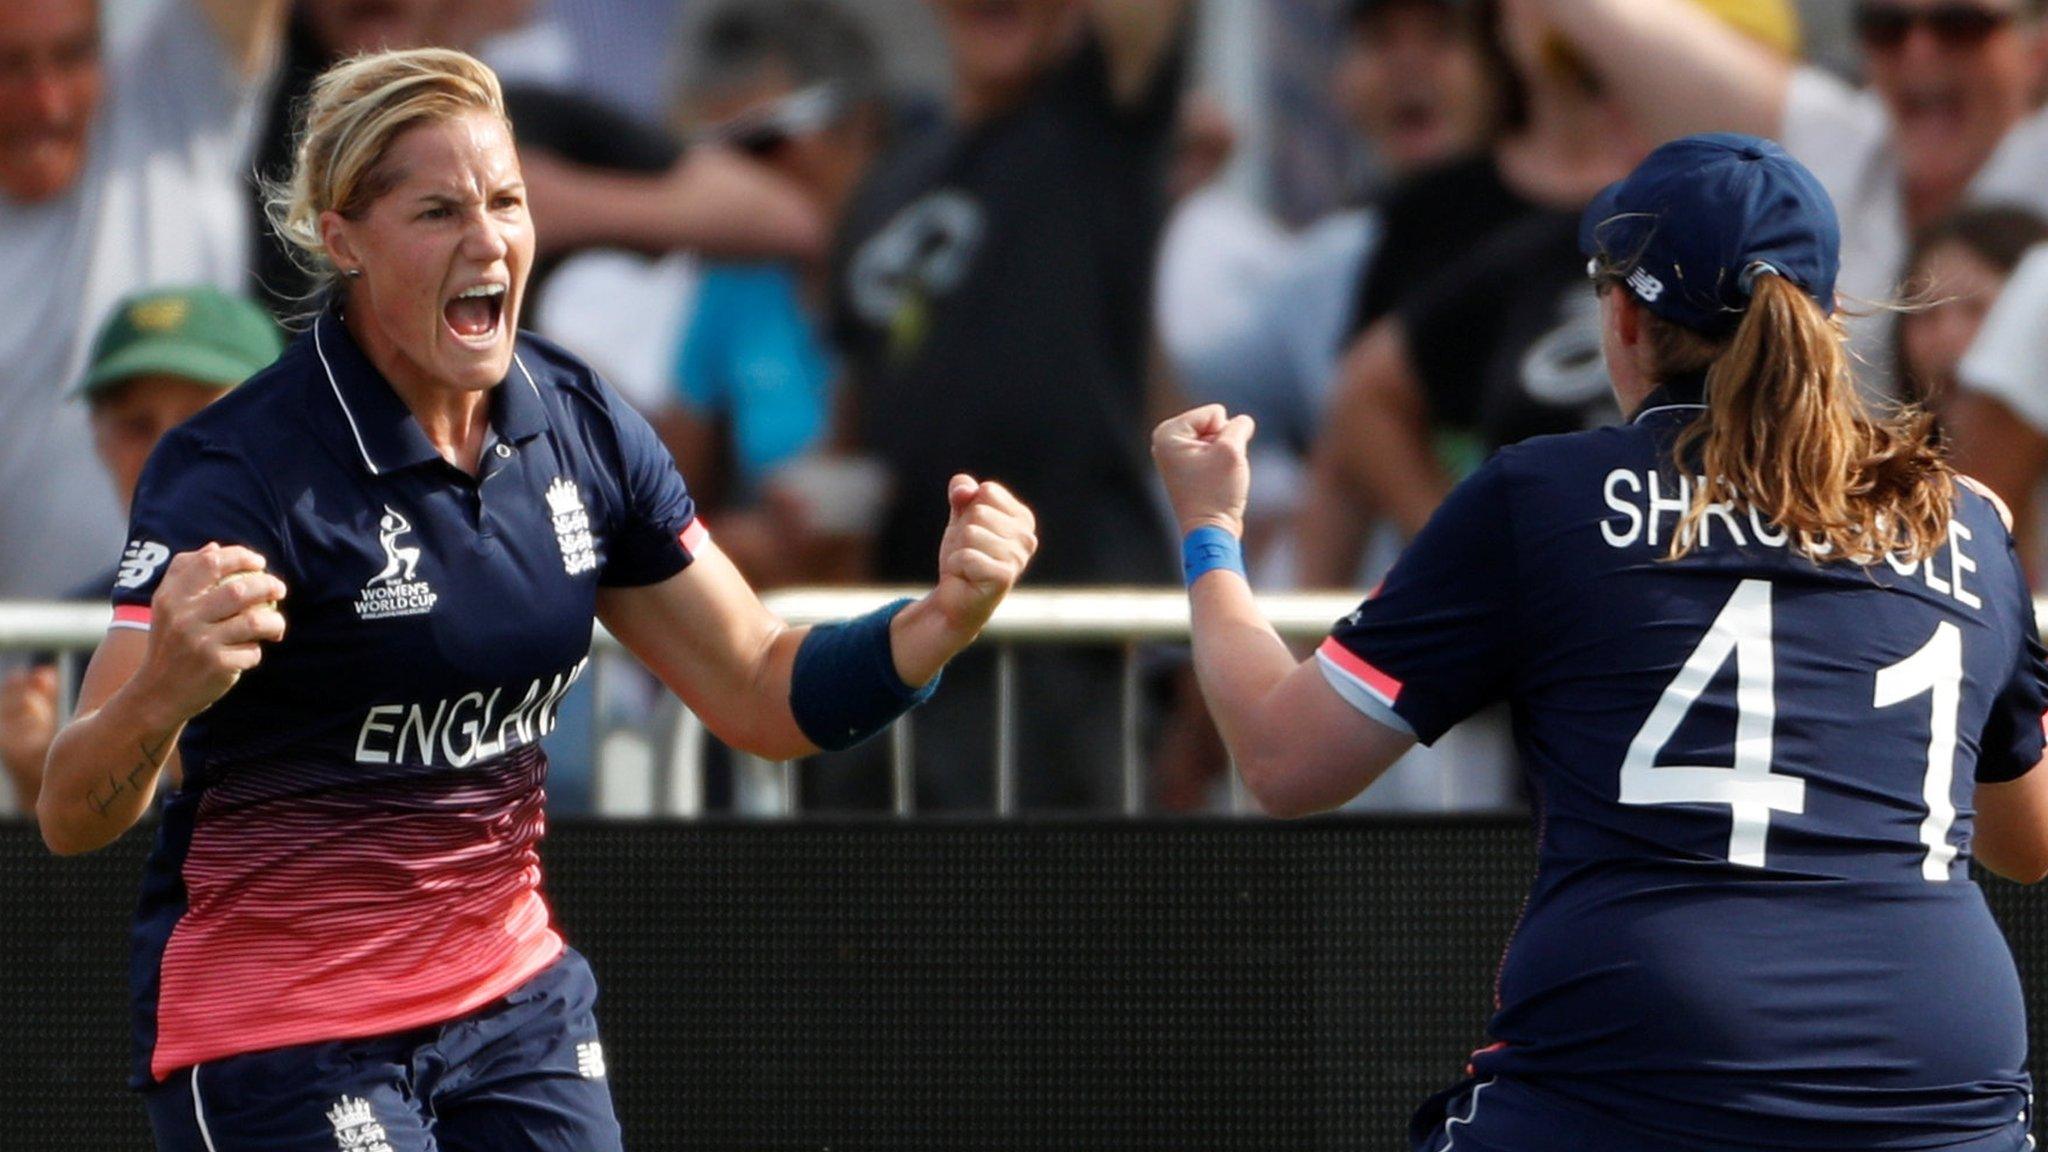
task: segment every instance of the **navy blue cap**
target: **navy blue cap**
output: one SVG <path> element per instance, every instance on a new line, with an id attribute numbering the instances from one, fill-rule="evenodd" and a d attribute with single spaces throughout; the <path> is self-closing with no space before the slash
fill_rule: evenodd
<path id="1" fill-rule="evenodd" d="M 1797 284 L 1827 312 L 1833 312 L 1840 251 L 1840 228 L 1834 205 L 1814 175 L 1775 142 L 1749 135 L 1718 133 L 1685 137 L 1657 148 L 1628 177 L 1600 193 L 1581 219 L 1580 246 L 1596 271 L 1612 270 L 1654 315 L 1712 337 L 1733 333 L 1748 305 L 1755 277 L 1768 271 Z"/>

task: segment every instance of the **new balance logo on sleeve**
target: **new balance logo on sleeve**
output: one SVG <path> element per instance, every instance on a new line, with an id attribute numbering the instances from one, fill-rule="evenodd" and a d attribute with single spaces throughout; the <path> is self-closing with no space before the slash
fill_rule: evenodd
<path id="1" fill-rule="evenodd" d="M 170 558 L 170 551 L 165 545 L 152 541 L 131 541 L 125 550 L 119 568 L 116 582 L 119 587 L 133 589 L 144 587 L 152 580 L 157 572 Z"/>

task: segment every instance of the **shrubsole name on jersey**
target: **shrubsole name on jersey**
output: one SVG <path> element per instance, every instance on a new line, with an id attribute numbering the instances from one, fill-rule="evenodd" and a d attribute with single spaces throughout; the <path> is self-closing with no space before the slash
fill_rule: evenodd
<path id="1" fill-rule="evenodd" d="M 499 707 L 508 694 L 502 686 L 486 692 L 475 690 L 429 703 L 375 705 L 366 710 L 354 752 L 357 763 L 382 765 L 406 761 L 462 768 L 538 741 L 555 728 L 559 706 L 589 662 L 587 657 L 564 672 L 533 680 L 504 712 Z"/>
<path id="2" fill-rule="evenodd" d="M 1689 477 L 1677 476 L 1673 493 L 1665 495 L 1675 478 L 1655 470 L 1614 469 L 1607 474 L 1603 483 L 1604 503 L 1620 517 L 1607 517 L 1600 524 L 1602 538 L 1611 548 L 1624 549 L 1643 544 L 1654 548 L 1665 546 L 1666 522 L 1674 532 L 1691 506 L 1692 491 Z M 1965 574 L 1977 571 L 1979 566 L 1962 548 L 1975 538 L 1967 526 L 1951 519 L 1946 549 L 1911 563 L 1888 555 L 1884 562 L 1902 577 L 1920 576 L 1934 593 L 1950 596 L 1970 609 L 1982 608 L 1982 598 L 1965 586 Z M 1754 508 L 1723 482 L 1731 498 L 1710 504 L 1698 524 L 1697 548 L 1710 549 L 1720 541 L 1742 548 L 1753 543 L 1770 548 L 1786 548 L 1790 534 L 1764 521 Z"/>

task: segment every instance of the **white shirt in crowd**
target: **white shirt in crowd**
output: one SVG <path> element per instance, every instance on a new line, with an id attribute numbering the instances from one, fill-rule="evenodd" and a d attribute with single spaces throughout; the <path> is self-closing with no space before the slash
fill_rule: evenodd
<path id="1" fill-rule="evenodd" d="M 210 284 L 234 291 L 246 287 L 249 229 L 243 185 L 263 84 L 244 81 L 206 17 L 190 0 L 158 4 L 143 26 L 107 45 L 102 99 L 85 169 L 75 187 L 51 200 L 26 205 L 0 200 L 0 399 L 0 599 L 56 595 L 111 567 L 119 557 L 125 525 L 109 482 L 95 458 L 82 405 L 63 396 L 80 371 L 95 326 L 121 296 L 143 288 L 166 284 Z"/>
<path id="2" fill-rule="evenodd" d="M 1218 183 L 1191 194 L 1174 210 L 1159 246 L 1152 316 L 1160 347 L 1184 400 L 1197 404 L 1216 403 L 1257 420 L 1251 504 L 1255 515 L 1285 520 L 1299 501 L 1304 451 L 1322 427 L 1324 401 L 1341 355 L 1357 287 L 1379 234 L 1378 214 L 1369 210 L 1337 211 L 1297 233 L 1288 232 L 1260 209 Z M 1272 555 L 1253 559 L 1253 580 L 1263 588 L 1291 584 L 1291 562 L 1276 571 Z"/>
<path id="3" fill-rule="evenodd" d="M 538 331 L 568 347 L 588 363 L 642 413 L 653 414 L 676 406 L 674 376 L 679 344 L 692 313 L 702 275 L 696 258 L 682 252 L 656 258 L 610 249 L 591 249 L 565 259 L 550 277 L 547 290 L 539 296 L 532 323 Z"/>
<path id="4" fill-rule="evenodd" d="M 1880 98 L 1814 66 L 1796 71 L 1786 100 L 1782 144 L 1815 174 L 1836 204 L 1842 227 L 1841 269 L 1837 289 L 1845 307 L 1896 301 L 1910 248 L 1901 177 L 1889 119 Z M 2037 113 L 2016 127 L 1973 181 L 1967 196 L 1972 203 L 2011 203 L 2048 213 L 2048 114 Z M 1879 309 L 1868 316 L 1849 318 L 1857 353 L 1875 369 L 1869 381 L 1878 389 L 1889 389 L 1894 313 Z"/>
<path id="5" fill-rule="evenodd" d="M 1957 372 L 1962 387 L 1997 398 L 2020 419 L 2044 436 L 2048 436 L 2048 245 L 2032 249 L 2011 275 L 1988 314 Z"/>

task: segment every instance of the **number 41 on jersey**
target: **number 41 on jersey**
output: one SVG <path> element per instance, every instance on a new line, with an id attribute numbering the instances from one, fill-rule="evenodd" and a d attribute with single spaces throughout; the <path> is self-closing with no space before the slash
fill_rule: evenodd
<path id="1" fill-rule="evenodd" d="M 1804 813 L 1806 780 L 1771 770 L 1775 715 L 1772 592 L 1768 580 L 1742 580 L 1632 740 L 1620 772 L 1620 802 L 1628 805 L 1727 804 L 1732 812 L 1728 859 L 1739 865 L 1763 868 L 1772 812 Z M 1922 793 L 1927 812 L 1918 833 L 1926 849 L 1921 872 L 1928 881 L 1947 882 L 1957 849 L 1946 838 L 1956 814 L 1950 791 L 1954 772 L 1962 666 L 1961 632 L 1953 623 L 1943 622 L 1916 653 L 1877 673 L 1872 707 L 1883 710 L 1931 693 L 1932 709 Z M 1658 756 L 1731 654 L 1737 663 L 1737 728 L 1730 766 L 1657 765 Z"/>

